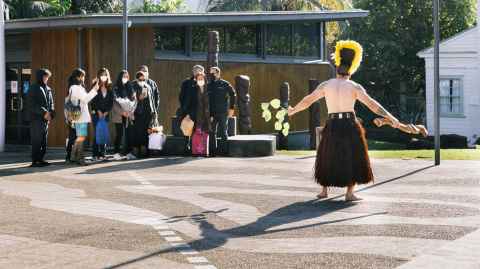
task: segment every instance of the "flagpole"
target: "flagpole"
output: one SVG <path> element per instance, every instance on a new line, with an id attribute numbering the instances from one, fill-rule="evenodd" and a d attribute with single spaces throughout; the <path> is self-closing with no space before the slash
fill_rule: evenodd
<path id="1" fill-rule="evenodd" d="M 440 158 L 441 160 L 440 151 L 440 100 L 439 81 L 440 83 L 439 74 L 439 49 L 440 37 L 439 14 L 439 0 L 433 0 L 433 16 L 434 38 L 434 121 L 435 135 L 434 139 L 435 145 L 435 165 L 440 165 Z"/>

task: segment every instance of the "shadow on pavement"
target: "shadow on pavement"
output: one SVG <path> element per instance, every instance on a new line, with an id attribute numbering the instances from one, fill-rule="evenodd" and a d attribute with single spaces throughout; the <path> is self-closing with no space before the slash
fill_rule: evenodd
<path id="1" fill-rule="evenodd" d="M 146 169 L 156 168 L 175 165 L 183 164 L 189 162 L 197 160 L 197 158 L 191 157 L 162 157 L 158 158 L 152 158 L 140 160 L 132 161 L 125 161 L 111 165 L 98 167 L 94 166 L 91 166 L 92 168 L 87 167 L 85 171 L 78 174 L 103 174 L 107 173 L 123 171 L 127 170 Z"/>
<path id="2" fill-rule="evenodd" d="M 195 240 L 188 243 L 197 251 L 211 250 L 225 245 L 229 239 L 249 237 L 301 229 L 308 228 L 335 223 L 339 223 L 357 219 L 366 218 L 371 216 L 388 214 L 388 212 L 377 212 L 354 217 L 320 222 L 301 226 L 290 227 L 279 229 L 271 230 L 271 228 L 305 220 L 317 218 L 330 213 L 353 207 L 358 204 L 335 200 L 342 197 L 344 195 L 340 195 L 320 201 L 316 199 L 302 202 L 297 202 L 275 210 L 251 223 L 237 227 L 223 230 L 219 230 L 212 224 L 207 221 L 207 214 L 217 214 L 229 209 L 224 209 L 217 211 L 204 211 L 200 213 L 189 216 L 176 216 L 168 218 L 166 223 L 171 223 L 188 220 L 198 223 L 199 227 L 202 232 L 202 239 Z M 168 247 L 157 251 L 107 268 L 118 268 L 153 257 L 157 255 L 172 252 L 178 250 L 178 247 Z M 434 165 L 424 167 L 394 178 L 382 181 L 355 191 L 360 192 L 402 179 L 433 167 Z"/>

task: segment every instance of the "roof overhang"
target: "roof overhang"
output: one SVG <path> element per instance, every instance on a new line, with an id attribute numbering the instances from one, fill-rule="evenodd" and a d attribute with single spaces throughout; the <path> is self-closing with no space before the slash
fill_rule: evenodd
<path id="1" fill-rule="evenodd" d="M 440 44 L 440 53 L 470 53 L 473 51 L 467 51 L 447 52 L 443 52 L 442 50 L 442 46 L 447 44 L 465 35 L 477 30 L 478 29 L 476 26 L 469 29 L 465 30 L 446 39 L 441 41 Z M 430 56 L 431 54 L 433 58 L 434 51 L 434 47 L 430 47 L 425 49 L 424 49 L 417 53 L 417 56 L 421 58 L 425 58 Z M 472 52 L 475 53 L 477 52 Z"/>
<path id="2" fill-rule="evenodd" d="M 249 24 L 268 23 L 303 22 L 339 21 L 368 16 L 369 12 L 364 10 L 347 10 L 343 11 L 289 11 L 267 12 L 220 12 L 198 13 L 173 13 L 151 14 L 133 14 L 128 16 L 133 26 L 137 26 L 156 25 L 160 26 L 177 25 L 193 25 L 198 24 L 202 25 L 213 24 Z M 120 27 L 122 23 L 122 14 L 93 14 L 91 15 L 75 15 L 59 17 L 50 17 L 27 19 L 12 20 L 4 22 L 6 31 L 16 31 L 40 29 L 65 28 L 85 28 L 108 27 Z"/>

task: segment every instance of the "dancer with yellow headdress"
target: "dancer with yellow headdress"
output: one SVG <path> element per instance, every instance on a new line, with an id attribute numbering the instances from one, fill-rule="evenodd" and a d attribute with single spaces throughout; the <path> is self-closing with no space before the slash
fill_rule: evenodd
<path id="1" fill-rule="evenodd" d="M 313 103 L 325 97 L 328 111 L 328 119 L 322 134 L 322 138 L 318 148 L 315 166 L 315 181 L 322 186 L 322 192 L 316 196 L 320 199 L 328 197 L 328 187 L 347 187 L 345 201 L 356 201 L 361 199 L 353 194 L 355 185 L 373 182 L 374 179 L 368 154 L 368 148 L 364 128 L 356 118 L 354 107 L 357 100 L 367 106 L 371 111 L 388 120 L 394 128 L 398 127 L 399 121 L 370 96 L 362 86 L 350 79 L 360 66 L 362 59 L 363 50 L 360 44 L 354 41 L 349 40 L 337 42 L 333 58 L 336 69 L 336 78 L 321 83 L 316 90 L 306 97 L 294 107 L 290 107 L 288 113 L 290 117 L 307 108 Z"/>

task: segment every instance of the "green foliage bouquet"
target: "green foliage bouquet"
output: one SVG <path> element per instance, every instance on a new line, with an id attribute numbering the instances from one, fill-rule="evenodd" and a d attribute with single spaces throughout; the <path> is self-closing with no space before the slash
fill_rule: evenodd
<path id="1" fill-rule="evenodd" d="M 284 136 L 288 136 L 289 132 L 290 126 L 288 122 L 285 122 L 285 118 L 288 114 L 288 110 L 282 107 L 281 108 L 281 103 L 279 99 L 274 99 L 269 102 L 260 104 L 263 112 L 262 113 L 262 118 L 264 118 L 266 122 L 269 122 L 272 118 L 272 112 L 270 111 L 270 107 L 271 107 L 275 110 L 276 110 L 275 116 L 276 120 L 274 127 L 276 131 L 281 131 Z"/>

